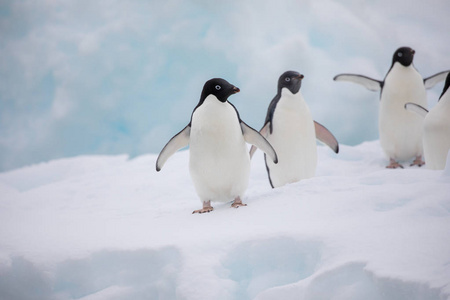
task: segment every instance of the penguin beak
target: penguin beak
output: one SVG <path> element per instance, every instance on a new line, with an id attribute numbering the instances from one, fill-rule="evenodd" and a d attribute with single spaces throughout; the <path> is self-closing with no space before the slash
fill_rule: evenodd
<path id="1" fill-rule="evenodd" d="M 300 74 L 296 77 L 299 78 L 301 81 L 304 77 L 304 75 Z"/>
<path id="2" fill-rule="evenodd" d="M 412 56 L 413 55 L 415 54 L 415 50 L 411 49 Z"/>
<path id="3" fill-rule="evenodd" d="M 233 94 L 240 92 L 240 89 L 237 87 L 233 87 Z"/>

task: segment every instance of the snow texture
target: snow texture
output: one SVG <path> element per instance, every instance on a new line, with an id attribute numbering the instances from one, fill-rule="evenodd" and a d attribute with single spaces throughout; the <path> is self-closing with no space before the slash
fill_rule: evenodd
<path id="1" fill-rule="evenodd" d="M 377 140 L 354 146 L 341 145 L 341 151 L 337 155 L 324 146 L 318 146 L 319 161 L 316 177 L 275 189 L 270 189 L 261 152 L 257 151 L 252 161 L 250 184 L 244 199 L 248 206 L 235 209 L 228 204 L 213 203 L 215 210 L 209 214 L 195 215 L 190 213 L 201 206 L 188 174 L 188 151 L 175 153 L 159 173 L 154 170 L 156 155 L 145 155 L 130 159 L 126 156 L 83 156 L 56 160 L 6 172 L 0 174 L 0 299 L 17 300 L 40 299 L 59 300 L 192 299 L 351 299 L 433 300 L 450 298 L 450 163 L 443 172 L 414 167 L 394 170 L 385 169 L 386 161 Z"/>

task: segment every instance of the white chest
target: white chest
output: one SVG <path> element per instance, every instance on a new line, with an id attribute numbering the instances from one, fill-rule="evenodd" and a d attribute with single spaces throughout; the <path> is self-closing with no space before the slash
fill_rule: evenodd
<path id="1" fill-rule="evenodd" d="M 278 164 L 274 164 L 267 159 L 267 164 L 270 170 L 270 175 L 272 183 L 275 187 L 314 176 L 317 162 L 317 152 L 316 139 L 313 120 L 309 109 L 300 92 L 294 95 L 286 89 L 283 89 L 281 98 L 277 105 L 272 119 L 273 131 L 267 138 L 274 148 L 278 156 Z"/>
<path id="2" fill-rule="evenodd" d="M 450 94 L 448 91 L 430 111 L 426 116 L 424 122 L 424 129 L 423 136 L 425 160 L 427 168 L 432 169 L 445 169 L 447 155 L 450 149 Z"/>
<path id="3" fill-rule="evenodd" d="M 281 98 L 277 105 L 272 119 L 273 131 L 269 139 L 275 143 L 277 147 L 276 151 L 280 155 L 279 151 L 289 151 L 289 149 L 296 152 L 300 149 L 304 150 L 304 147 L 312 143 L 315 145 L 315 135 L 313 121 L 310 111 L 300 92 L 294 95 L 285 89 L 283 89 Z"/>
<path id="4" fill-rule="evenodd" d="M 405 67 L 398 63 L 395 63 L 385 80 L 380 102 L 379 121 L 379 125 L 380 143 L 387 156 L 396 160 L 407 160 L 416 156 L 422 155 L 422 131 L 423 119 L 414 113 L 406 110 L 404 107 L 406 103 L 411 102 L 427 108 L 426 93 L 421 75 L 415 70 L 413 66 Z"/>
<path id="5" fill-rule="evenodd" d="M 222 103 L 213 96 L 208 96 L 200 107 L 197 108 L 193 114 L 191 122 L 190 145 L 190 172 L 195 187 L 202 201 L 228 201 L 233 199 L 238 196 L 243 196 L 245 189 L 247 188 L 250 168 L 250 161 L 247 147 L 242 132 L 237 114 L 235 110 L 228 102 Z"/>
<path id="6" fill-rule="evenodd" d="M 426 124 L 430 123 L 434 123 L 435 124 L 439 127 L 446 127 L 444 126 L 450 127 L 450 90 L 445 93 L 437 104 L 430 110 L 425 119 L 427 119 Z"/>
<path id="7" fill-rule="evenodd" d="M 426 93 L 423 81 L 423 79 L 413 66 L 405 67 L 398 63 L 395 63 L 393 67 L 385 79 L 381 99 L 381 106 L 389 107 L 392 109 L 404 111 L 404 105 L 408 102 L 412 102 L 420 105 L 426 108 Z"/>
<path id="8" fill-rule="evenodd" d="M 190 142 L 191 148 L 199 143 L 204 145 L 207 148 L 211 147 L 220 149 L 222 147 L 233 143 L 238 140 L 243 140 L 242 134 L 238 118 L 235 109 L 227 102 L 223 103 L 218 100 L 214 96 L 210 95 L 205 100 L 203 104 L 195 110 L 192 117 Z"/>

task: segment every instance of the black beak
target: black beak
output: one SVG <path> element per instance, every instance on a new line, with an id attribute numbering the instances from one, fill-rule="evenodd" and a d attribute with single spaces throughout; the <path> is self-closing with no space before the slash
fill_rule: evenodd
<path id="1" fill-rule="evenodd" d="M 237 87 L 233 87 L 233 94 L 240 92 L 240 89 Z"/>
<path id="2" fill-rule="evenodd" d="M 412 56 L 413 55 L 415 54 L 415 50 L 411 49 Z"/>
<path id="3" fill-rule="evenodd" d="M 304 77 L 304 75 L 300 74 L 296 77 L 299 78 L 301 81 Z"/>

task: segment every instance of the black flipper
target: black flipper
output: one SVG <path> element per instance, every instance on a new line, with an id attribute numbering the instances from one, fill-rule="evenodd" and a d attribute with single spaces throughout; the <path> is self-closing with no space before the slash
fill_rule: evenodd
<path id="1" fill-rule="evenodd" d="M 271 145 L 259 132 L 252 128 L 242 121 L 241 122 L 241 127 L 245 141 L 259 148 L 270 157 L 275 164 L 279 162 L 278 161 L 277 155 L 274 149 Z"/>
<path id="2" fill-rule="evenodd" d="M 187 146 L 189 144 L 191 127 L 189 123 L 182 131 L 181 131 L 169 140 L 169 141 L 165 146 L 160 153 L 156 162 L 156 170 L 159 172 L 169 157 L 173 155 L 176 151 Z"/>
<path id="3" fill-rule="evenodd" d="M 331 132 L 325 127 L 319 123 L 315 121 L 314 122 L 316 137 L 319 140 L 330 147 L 335 153 L 339 153 L 339 144 L 337 140 Z"/>
<path id="4" fill-rule="evenodd" d="M 436 85 L 438 83 L 446 79 L 447 76 L 450 71 L 450 70 L 447 70 L 433 75 L 423 79 L 424 83 L 426 89 L 429 89 Z"/>
<path id="5" fill-rule="evenodd" d="M 260 134 L 265 138 L 267 138 L 270 125 L 270 122 L 269 122 L 260 130 Z M 252 146 L 249 153 L 250 155 L 250 160 L 256 151 L 257 149 L 258 148 L 254 145 L 252 145 Z"/>
<path id="6" fill-rule="evenodd" d="M 405 108 L 406 110 L 414 112 L 418 114 L 419 116 L 424 117 L 425 117 L 428 112 L 429 111 L 420 105 L 413 103 L 409 102 L 405 104 Z"/>
<path id="7" fill-rule="evenodd" d="M 333 79 L 333 80 L 338 81 L 343 81 L 352 82 L 363 86 L 372 91 L 379 91 L 381 90 L 383 86 L 383 82 L 382 81 L 376 80 L 366 76 L 355 74 L 337 74 Z"/>

